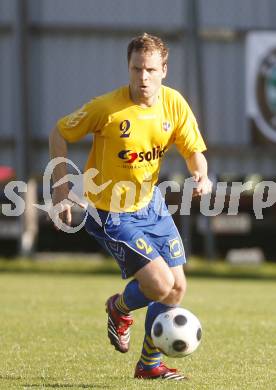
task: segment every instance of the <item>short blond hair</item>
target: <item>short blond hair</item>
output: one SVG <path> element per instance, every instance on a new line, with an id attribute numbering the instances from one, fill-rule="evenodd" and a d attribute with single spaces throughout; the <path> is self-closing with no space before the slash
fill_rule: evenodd
<path id="1" fill-rule="evenodd" d="M 162 60 L 163 65 L 168 63 L 168 58 L 169 50 L 168 48 L 161 38 L 145 33 L 143 33 L 143 34 L 132 39 L 128 46 L 127 51 L 127 55 L 128 63 L 130 62 L 131 54 L 135 51 L 139 51 L 150 52 L 157 51 L 160 53 Z"/>

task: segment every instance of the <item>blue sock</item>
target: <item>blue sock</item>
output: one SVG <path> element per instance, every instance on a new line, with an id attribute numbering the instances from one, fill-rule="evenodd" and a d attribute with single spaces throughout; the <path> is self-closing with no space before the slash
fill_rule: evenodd
<path id="1" fill-rule="evenodd" d="M 148 308 L 145 320 L 145 331 L 146 335 L 151 336 L 151 331 L 152 325 L 155 319 L 159 314 L 167 311 L 171 308 L 175 306 L 173 305 L 167 305 L 160 302 L 152 302 L 152 303 L 148 305 Z"/>
<path id="2" fill-rule="evenodd" d="M 148 306 L 148 304 L 152 301 L 146 297 L 142 292 L 139 287 L 139 283 L 136 279 L 132 279 L 127 285 L 123 293 L 117 300 L 115 303 L 116 308 L 121 312 L 125 314 L 126 314 L 133 310 Z"/>
<path id="3" fill-rule="evenodd" d="M 141 356 L 139 362 L 139 363 L 143 368 L 145 370 L 149 370 L 160 365 L 161 359 L 161 354 L 159 350 L 155 346 L 150 336 L 146 335 L 145 335 L 142 349 Z"/>
<path id="4" fill-rule="evenodd" d="M 151 337 L 151 331 L 152 325 L 155 319 L 159 314 L 168 310 L 173 306 L 166 305 L 159 302 L 153 302 L 147 306 L 148 308 L 145 321 L 145 336 L 141 356 L 139 361 L 142 366 L 145 370 L 149 370 L 160 365 L 161 359 L 161 354 L 159 350 L 155 346 Z"/>

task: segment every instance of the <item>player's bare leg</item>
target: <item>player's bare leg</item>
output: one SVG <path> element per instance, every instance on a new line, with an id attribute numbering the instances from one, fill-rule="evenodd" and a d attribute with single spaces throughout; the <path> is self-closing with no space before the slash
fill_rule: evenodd
<path id="1" fill-rule="evenodd" d="M 186 280 L 182 265 L 170 268 L 161 256 L 149 263 L 135 274 L 135 278 L 138 280 L 140 289 L 146 297 L 154 301 L 158 301 L 170 305 L 175 305 L 180 303 L 186 291 Z"/>
<path id="2" fill-rule="evenodd" d="M 186 292 L 187 286 L 186 278 L 184 272 L 183 267 L 182 265 L 170 268 L 170 270 L 172 273 L 174 277 L 174 284 L 172 289 L 168 295 L 165 299 L 163 299 L 162 303 L 167 304 L 180 304 Z"/>

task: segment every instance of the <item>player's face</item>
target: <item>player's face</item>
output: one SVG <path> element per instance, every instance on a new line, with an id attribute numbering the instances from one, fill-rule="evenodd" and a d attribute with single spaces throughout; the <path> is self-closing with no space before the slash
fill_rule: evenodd
<path id="1" fill-rule="evenodd" d="M 162 63 L 162 59 L 159 51 L 148 52 L 140 51 L 134 51 L 131 55 L 129 63 L 130 89 L 131 99 L 137 104 L 143 106 L 151 106 L 157 102 L 159 90 L 167 72 L 167 65 Z"/>

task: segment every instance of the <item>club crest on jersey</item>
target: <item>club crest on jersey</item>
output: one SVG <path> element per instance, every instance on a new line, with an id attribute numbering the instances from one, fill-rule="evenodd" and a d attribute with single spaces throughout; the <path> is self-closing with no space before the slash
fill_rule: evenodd
<path id="1" fill-rule="evenodd" d="M 164 122 L 163 122 L 162 126 L 164 131 L 169 131 L 171 127 L 170 122 L 166 121 Z"/>

